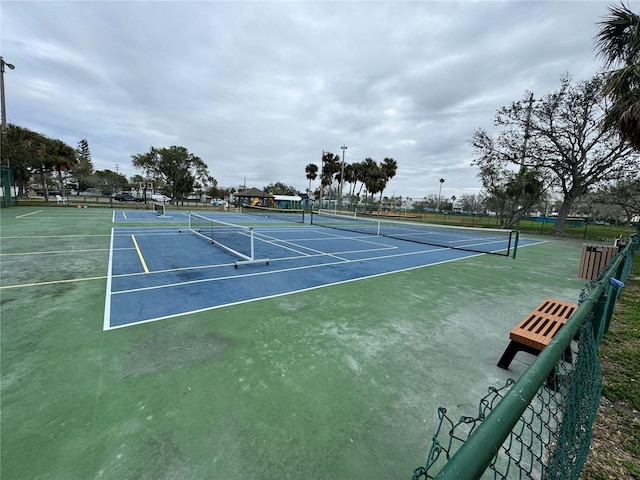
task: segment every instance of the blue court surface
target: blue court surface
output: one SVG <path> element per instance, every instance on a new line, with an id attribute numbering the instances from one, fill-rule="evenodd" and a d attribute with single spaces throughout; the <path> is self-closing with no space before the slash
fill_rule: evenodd
<path id="1" fill-rule="evenodd" d="M 253 223 L 254 261 L 237 256 L 188 229 L 188 215 L 184 212 L 166 212 L 167 218 L 158 218 L 153 211 L 114 211 L 113 221 L 117 226 L 112 231 L 104 320 L 104 329 L 109 330 L 291 293 L 462 259 L 481 254 L 367 234 L 349 232 L 305 224 L 284 224 L 267 218 L 255 219 L 248 215 L 228 213 L 201 213 L 209 218 L 245 225 Z M 220 241 L 241 253 L 248 253 L 250 230 L 230 226 Z M 539 243 L 520 238 L 519 247 Z M 518 261 L 504 256 L 504 262 Z"/>

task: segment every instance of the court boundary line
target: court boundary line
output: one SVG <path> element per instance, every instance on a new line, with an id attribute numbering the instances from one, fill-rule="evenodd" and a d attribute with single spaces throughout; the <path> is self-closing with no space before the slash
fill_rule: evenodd
<path id="1" fill-rule="evenodd" d="M 89 237 L 110 237 L 110 234 L 70 234 L 68 235 L 40 235 L 36 238 L 42 239 L 43 238 L 66 238 Z M 11 239 L 30 239 L 34 238 L 33 235 L 21 235 L 19 236 L 0 236 L 0 240 Z"/>
<path id="2" fill-rule="evenodd" d="M 174 268 L 170 269 L 154 270 L 150 271 L 148 275 L 161 274 L 193 270 L 200 270 L 224 268 L 232 267 L 235 262 L 230 262 L 228 263 L 221 263 Z M 326 253 L 318 253 L 316 254 L 309 254 L 296 257 L 281 257 L 271 258 L 269 262 L 291 260 L 300 258 L 301 259 L 328 256 Z M 333 254 L 361 253 L 366 252 L 384 251 L 397 249 L 397 247 L 391 247 L 389 248 L 376 248 L 335 252 Z M 114 279 L 138 276 L 147 274 L 139 272 L 132 272 L 113 275 Z M 125 248 L 115 248 L 114 251 L 133 250 L 133 247 L 127 247 Z"/>
<path id="3" fill-rule="evenodd" d="M 111 304 L 112 271 L 113 257 L 114 232 L 115 228 L 111 227 L 111 231 L 110 250 L 108 262 L 108 268 L 107 275 L 105 305 L 103 321 L 103 331 L 109 327 L 110 320 Z"/>
<path id="4" fill-rule="evenodd" d="M 10 253 L 1 253 L 0 257 L 5 256 L 33 255 L 54 254 L 67 254 L 85 252 L 107 251 L 107 248 L 98 248 L 94 249 L 78 249 L 74 250 L 54 251 L 40 251 L 32 252 Z"/>
<path id="5" fill-rule="evenodd" d="M 145 320 L 133 323 L 104 328 L 103 331 L 115 330 L 158 321 L 179 317 L 185 315 L 191 315 L 222 308 L 275 298 L 314 290 L 378 277 L 414 270 L 420 268 L 427 268 L 433 266 L 483 255 L 485 253 L 476 253 L 470 252 L 471 255 L 454 259 L 445 260 L 426 265 L 415 266 L 395 271 L 379 273 L 353 279 L 349 279 L 331 283 L 309 287 L 303 289 L 293 290 L 281 293 L 234 302 L 204 308 Z"/>
<path id="6" fill-rule="evenodd" d="M 22 218 L 42 212 L 42 210 L 37 210 L 39 211 L 36 211 L 28 213 L 21 215 L 19 215 L 13 218 L 19 219 L 17 218 Z"/>
<path id="7" fill-rule="evenodd" d="M 286 243 L 294 246 L 293 242 L 285 240 L 280 240 L 274 237 L 271 237 L 263 234 L 259 234 L 266 238 L 259 238 L 259 240 L 286 250 L 289 250 L 299 254 L 304 257 L 312 257 L 318 254 L 329 256 L 341 260 L 346 260 L 336 255 L 341 252 L 336 252 L 330 253 L 318 251 L 318 250 L 300 245 L 295 245 L 299 248 L 306 249 L 314 253 L 308 253 L 295 250 L 292 246 L 284 246 L 279 243 Z M 265 239 L 270 237 L 270 240 Z"/>
<path id="8" fill-rule="evenodd" d="M 141 291 L 158 290 L 166 288 L 219 281 L 239 278 L 254 277 L 286 272 L 311 269 L 360 262 L 369 262 L 384 259 L 420 255 L 432 253 L 444 250 L 452 250 L 447 248 L 439 248 L 439 249 L 424 251 L 408 252 L 392 255 L 387 255 L 358 259 L 342 259 L 338 257 L 339 261 L 295 267 L 286 268 L 275 270 L 271 269 L 267 271 L 255 272 L 249 272 L 241 274 L 228 276 L 186 281 L 160 285 L 123 290 L 111 293 L 115 295 L 130 293 Z M 485 254 L 479 253 L 467 252 L 471 255 L 449 260 L 456 260 L 461 259 L 470 258 Z M 270 259 L 270 262 L 292 260 L 300 257 L 286 257 L 277 259 Z M 428 262 L 427 264 L 417 266 L 414 268 L 426 267 L 433 264 Z M 358 277 L 362 279 L 368 277 Z M 326 254 L 323 256 L 331 256 Z"/>
<path id="9" fill-rule="evenodd" d="M 0 290 L 5 289 L 12 289 L 26 287 L 33 287 L 49 285 L 63 283 L 68 283 L 84 281 L 91 281 L 105 279 L 108 277 L 106 276 L 97 276 L 95 277 L 86 277 L 70 279 L 55 280 L 51 281 L 41 282 L 22 284 L 17 284 L 2 286 L 0 286 Z"/>

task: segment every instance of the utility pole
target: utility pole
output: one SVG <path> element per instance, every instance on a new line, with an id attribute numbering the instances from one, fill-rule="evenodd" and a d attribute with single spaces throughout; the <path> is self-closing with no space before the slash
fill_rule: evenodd
<path id="1" fill-rule="evenodd" d="M 338 199 L 337 208 L 340 212 L 342 205 L 342 196 L 344 180 L 345 157 L 345 151 L 348 147 L 345 145 L 341 146 L 342 152 L 342 156 L 341 173 L 339 189 L 339 194 Z"/>
<path id="2" fill-rule="evenodd" d="M 4 82 L 5 66 L 12 70 L 16 68 L 13 64 L 5 62 L 2 56 L 0 56 L 0 100 L 1 106 L 2 124 L 1 129 L 2 141 L 5 141 L 4 136 L 6 135 L 7 131 L 6 111 L 5 94 Z M 10 167 L 9 159 L 7 156 L 7 167 Z"/>
<path id="3" fill-rule="evenodd" d="M 531 93 L 528 103 L 527 117 L 526 120 L 524 138 L 523 144 L 522 153 L 520 164 L 520 173 L 524 172 L 525 168 L 525 164 L 526 152 L 529 135 L 530 123 L 532 110 L 532 106 L 534 99 L 533 93 Z"/>

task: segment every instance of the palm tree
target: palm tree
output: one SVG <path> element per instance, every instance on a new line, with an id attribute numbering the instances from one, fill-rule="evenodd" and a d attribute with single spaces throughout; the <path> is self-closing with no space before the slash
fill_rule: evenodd
<path id="1" fill-rule="evenodd" d="M 65 185 L 62 173 L 63 171 L 67 171 L 76 166 L 78 162 L 78 159 L 76 154 L 76 150 L 71 147 L 59 139 L 50 140 L 48 152 L 51 156 L 51 158 L 54 168 L 58 175 L 58 179 L 60 186 L 61 196 L 66 198 Z"/>
<path id="2" fill-rule="evenodd" d="M 383 161 L 380 167 L 383 177 L 379 184 L 380 188 L 380 203 L 382 203 L 382 194 L 385 187 L 389 180 L 394 177 L 397 171 L 397 162 L 392 158 L 387 157 Z"/>
<path id="3" fill-rule="evenodd" d="M 340 157 L 330 152 L 323 152 L 322 161 L 323 165 L 321 173 L 321 192 L 323 192 L 325 187 L 330 187 L 330 192 L 333 182 L 334 176 L 340 172 Z"/>
<path id="4" fill-rule="evenodd" d="M 359 162 L 352 164 L 354 171 L 353 191 L 352 193 L 359 202 L 362 191 L 365 185 L 366 171 L 365 163 L 364 162 Z M 356 194 L 356 186 L 358 182 L 360 182 L 360 186 Z"/>
<path id="5" fill-rule="evenodd" d="M 628 140 L 634 148 L 640 150 L 640 16 L 630 10 L 628 6 L 622 4 L 617 7 L 609 7 L 609 16 L 599 23 L 600 29 L 596 37 L 596 48 L 598 54 L 603 60 L 607 69 L 621 64 L 621 68 L 608 71 L 604 91 L 611 99 L 613 103 L 605 118 L 605 127 L 617 129 L 623 139 Z"/>
<path id="6" fill-rule="evenodd" d="M 309 181 L 308 194 L 312 193 L 311 192 L 311 182 L 317 178 L 318 166 L 314 164 L 310 163 L 305 168 L 306 177 Z"/>
<path id="7" fill-rule="evenodd" d="M 356 164 L 346 164 L 344 168 L 344 182 L 349 183 L 349 191 L 348 195 L 350 208 L 353 203 L 354 203 L 353 192 L 357 178 Z"/>
<path id="8" fill-rule="evenodd" d="M 382 165 L 377 164 L 372 158 L 366 158 L 362 163 L 364 177 L 363 182 L 370 197 L 369 206 L 371 213 L 373 210 L 373 206 L 374 196 L 377 192 L 381 194 L 380 205 L 382 201 L 382 193 L 386 185 L 388 178 L 384 170 Z"/>

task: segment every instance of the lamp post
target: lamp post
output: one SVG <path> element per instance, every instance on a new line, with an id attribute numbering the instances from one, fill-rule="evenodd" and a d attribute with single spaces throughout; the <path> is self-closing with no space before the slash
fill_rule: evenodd
<path id="1" fill-rule="evenodd" d="M 442 185 L 445 181 L 444 177 L 439 179 L 440 184 L 437 204 L 436 213 L 439 213 L 440 200 L 441 196 Z"/>
<path id="2" fill-rule="evenodd" d="M 344 162 L 345 155 L 345 151 L 348 147 L 344 145 L 340 148 L 342 149 L 342 153 L 341 174 L 339 188 L 338 200 L 337 207 L 338 211 L 340 211 L 342 206 L 342 195 L 344 179 L 344 174 L 345 160 Z"/>
<path id="3" fill-rule="evenodd" d="M 4 141 L 4 136 L 7 132 L 6 121 L 6 113 L 5 96 L 4 81 L 5 65 L 12 70 L 16 68 L 13 64 L 5 62 L 3 58 L 0 55 L 0 98 L 1 108 L 2 122 L 1 133 Z M 9 159 L 7 159 L 7 165 L 9 168 Z"/>
<path id="4" fill-rule="evenodd" d="M 322 153 L 320 172 L 320 184 L 319 201 L 319 205 L 318 210 L 322 210 L 323 208 L 323 192 L 324 186 L 323 182 L 324 162 L 324 153 L 325 155 L 324 149 Z"/>

